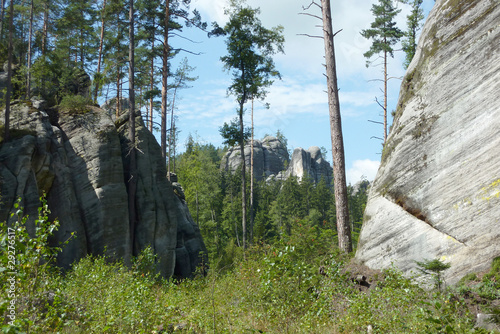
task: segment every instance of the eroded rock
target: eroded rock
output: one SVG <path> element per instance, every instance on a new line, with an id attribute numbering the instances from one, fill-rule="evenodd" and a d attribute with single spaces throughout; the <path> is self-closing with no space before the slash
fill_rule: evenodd
<path id="1" fill-rule="evenodd" d="M 388 268 L 393 263 L 408 274 L 416 268 L 415 260 L 438 258 L 451 264 L 451 268 L 444 273 L 446 282 L 454 283 L 467 273 L 485 270 L 494 258 L 500 255 L 500 101 L 500 48 L 500 3 L 494 0 L 454 1 L 437 1 L 425 24 L 415 57 L 409 67 L 402 84 L 395 120 L 383 152 L 381 167 L 371 187 L 356 257 L 371 268 Z"/>
<path id="2" fill-rule="evenodd" d="M 128 181 L 128 123 L 119 120 L 115 123 L 104 110 L 92 107 L 90 112 L 80 115 L 41 109 L 44 103 L 19 103 L 12 106 L 12 140 L 2 143 L 0 147 L 0 192 L 2 196 L 0 206 L 0 220 L 7 220 L 17 197 L 21 197 L 25 212 L 34 220 L 39 204 L 39 196 L 46 192 L 52 219 L 56 218 L 62 223 L 55 237 L 54 243 L 67 240 L 74 231 L 77 235 L 64 248 L 58 260 L 59 264 L 65 267 L 88 254 L 104 254 L 113 259 L 121 258 L 127 262 L 145 248 L 150 245 L 159 258 L 161 274 L 171 276 L 176 272 L 189 277 L 201 262 L 206 262 L 206 250 L 198 228 L 192 219 L 184 201 L 176 195 L 166 176 L 166 167 L 155 138 L 145 127 L 140 116 L 136 120 L 136 133 L 138 146 L 137 163 L 138 177 L 136 203 L 138 222 L 134 232 L 135 237 L 132 245 L 129 223 L 127 185 Z"/>

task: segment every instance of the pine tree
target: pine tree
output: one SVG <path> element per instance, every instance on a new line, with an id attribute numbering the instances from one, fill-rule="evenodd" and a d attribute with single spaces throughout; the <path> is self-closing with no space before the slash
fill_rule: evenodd
<path id="1" fill-rule="evenodd" d="M 321 0 L 323 24 L 325 51 L 327 84 L 330 120 L 334 182 L 337 228 L 339 247 L 342 251 L 348 253 L 352 251 L 352 246 L 351 233 L 349 221 L 346 178 L 345 173 L 345 161 L 340 109 L 340 104 L 338 92 L 335 55 L 334 46 L 334 38 L 331 15 L 330 0 Z"/>
<path id="2" fill-rule="evenodd" d="M 281 26 L 270 29 L 264 28 L 257 16 L 261 10 L 243 6 L 243 1 L 231 0 L 229 9 L 225 11 L 229 16 L 229 21 L 223 29 L 219 29 L 219 34 L 227 36 L 226 42 L 228 55 L 220 58 L 227 71 L 233 71 L 233 83 L 228 89 L 228 93 L 235 96 L 238 103 L 239 133 L 239 142 L 242 161 L 241 167 L 242 187 L 242 210 L 243 248 L 246 249 L 246 235 L 247 231 L 246 222 L 246 169 L 244 156 L 244 124 L 243 119 L 245 103 L 254 98 L 263 99 L 266 94 L 266 88 L 272 84 L 272 77 L 281 77 L 276 69 L 272 57 L 275 53 L 283 52 L 284 39 Z"/>
<path id="3" fill-rule="evenodd" d="M 129 68 L 129 138 L 130 145 L 129 150 L 130 159 L 129 166 L 130 177 L 129 175 L 128 194 L 129 217 L 130 221 L 130 231 L 132 252 L 134 252 L 135 234 L 135 227 L 137 222 L 135 204 L 136 200 L 137 182 L 136 142 L 135 137 L 135 92 L 134 88 L 135 60 L 135 45 L 134 38 L 135 34 L 134 19 L 134 0 L 129 0 L 129 54 L 128 58 Z"/>
<path id="4" fill-rule="evenodd" d="M 384 114 L 383 118 L 384 134 L 383 140 L 385 144 L 387 137 L 387 130 L 388 126 L 387 121 L 387 94 L 388 90 L 387 86 L 389 78 L 388 75 L 388 57 L 394 57 L 394 51 L 393 46 L 400 40 L 403 35 L 402 31 L 396 27 L 395 18 L 400 11 L 395 8 L 392 0 L 379 0 L 378 4 L 373 4 L 371 10 L 375 18 L 375 21 L 371 23 L 371 29 L 362 30 L 361 35 L 368 39 L 372 39 L 373 43 L 368 51 L 363 56 L 368 59 L 367 63 L 367 67 L 371 64 L 370 59 L 375 55 L 381 54 L 384 68 L 383 74 L 384 90 L 384 101 L 382 106 Z"/>
<path id="5" fill-rule="evenodd" d="M 402 41 L 402 48 L 405 53 L 405 60 L 403 66 L 406 70 L 408 67 L 416 52 L 417 46 L 417 35 L 422 26 L 422 22 L 424 17 L 422 6 L 423 0 L 399 0 L 403 3 L 411 5 L 411 11 L 407 18 L 407 30 L 404 34 L 404 37 Z"/>
<path id="6" fill-rule="evenodd" d="M 13 0 L 11 0 L 9 8 L 9 27 L 8 50 L 8 57 L 7 64 L 8 68 L 7 73 L 7 90 L 5 99 L 6 103 L 5 109 L 4 132 L 4 141 L 8 141 L 10 137 L 10 102 L 12 91 L 12 78 L 13 56 L 13 25 L 14 7 Z"/>

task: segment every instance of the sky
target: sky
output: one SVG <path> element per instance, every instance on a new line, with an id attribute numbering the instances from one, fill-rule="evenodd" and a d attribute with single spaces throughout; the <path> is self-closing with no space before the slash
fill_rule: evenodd
<path id="1" fill-rule="evenodd" d="M 269 89 L 265 102 L 271 105 L 267 110 L 261 102 L 255 102 L 254 113 L 255 139 L 262 139 L 266 134 L 275 135 L 278 129 L 288 138 L 288 148 L 292 150 L 299 147 L 306 149 L 312 146 L 326 147 L 328 153 L 327 160 L 332 162 L 329 117 L 324 70 L 324 45 L 322 39 L 307 37 L 299 34 L 322 35 L 321 21 L 305 14 L 303 7 L 310 4 L 312 0 L 247 0 L 247 5 L 261 10 L 260 19 L 265 28 L 270 28 L 281 24 L 284 28 L 285 54 L 274 55 L 275 64 L 282 76 L 282 80 L 276 80 Z M 353 185 L 363 177 L 373 181 L 376 174 L 381 156 L 382 141 L 374 137 L 383 137 L 383 127 L 369 120 L 382 122 L 382 110 L 374 100 L 383 101 L 382 66 L 366 67 L 366 60 L 362 55 L 370 48 L 371 42 L 360 35 L 361 30 L 369 28 L 374 19 L 370 10 L 375 0 L 335 0 L 331 2 L 334 32 L 343 29 L 335 37 L 336 60 L 345 153 L 347 182 Z M 181 131 L 178 140 L 178 150 L 182 152 L 189 134 L 202 143 L 211 143 L 217 147 L 223 144 L 218 128 L 238 115 L 235 97 L 226 95 L 231 82 L 231 74 L 224 70 L 220 58 L 227 54 L 224 38 L 210 38 L 202 31 L 185 28 L 181 35 L 186 38 L 175 37 L 171 39 L 171 46 L 186 49 L 199 55 L 181 52 L 172 63 L 174 68 L 185 56 L 195 69 L 191 75 L 199 77 L 189 88 L 180 91 L 176 101 L 178 120 L 176 124 Z M 227 4 L 226 0 L 191 0 L 191 9 L 197 9 L 206 23 L 215 21 L 222 25 L 228 21 L 223 12 Z M 395 109 L 402 79 L 391 79 L 388 84 L 388 113 Z M 403 64 L 404 52 L 396 52 L 394 58 L 389 60 L 389 76 L 402 78 L 404 74 Z M 399 29 L 405 30 L 409 5 L 398 4 L 401 11 L 397 19 Z M 434 4 L 434 0 L 424 0 L 424 11 L 426 16 Z M 313 6 L 307 13 L 321 16 L 320 9 Z M 250 126 L 250 103 L 245 116 L 245 125 Z"/>

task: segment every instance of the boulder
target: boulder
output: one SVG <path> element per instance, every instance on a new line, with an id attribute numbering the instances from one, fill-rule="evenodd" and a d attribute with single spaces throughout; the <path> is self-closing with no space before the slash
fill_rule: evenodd
<path id="1" fill-rule="evenodd" d="M 451 264 L 451 268 L 444 272 L 444 279 L 451 285 L 470 272 L 478 272 L 488 268 L 493 258 L 500 256 L 500 138 L 499 134 L 500 124 L 500 48 L 500 2 L 493 0 L 452 1 L 438 0 L 425 23 L 415 56 L 403 80 L 393 126 L 384 148 L 380 168 L 371 186 L 356 257 L 368 266 L 377 269 L 390 267 L 393 263 L 407 274 L 415 270 L 415 261 L 436 258 Z"/>
<path id="2" fill-rule="evenodd" d="M 172 276 L 176 270 L 189 277 L 201 262 L 207 262 L 203 255 L 206 250 L 198 228 L 189 214 L 186 203 L 176 195 L 166 176 L 166 168 L 158 145 L 154 137 L 145 127 L 140 116 L 136 118 L 136 132 L 138 149 L 137 160 L 138 180 L 137 185 L 136 206 L 138 221 L 134 231 L 135 237 L 132 245 L 129 223 L 127 185 L 128 176 L 128 114 L 124 115 L 114 122 L 104 110 L 94 107 L 85 114 L 70 114 L 51 109 L 43 109 L 44 104 L 34 100 L 34 103 L 19 103 L 12 106 L 12 139 L 0 145 L 0 220 L 8 220 L 16 198 L 21 197 L 25 212 L 30 215 L 31 227 L 39 205 L 39 195 L 46 193 L 52 219 L 57 218 L 61 225 L 55 236 L 54 243 L 67 240 L 74 231 L 77 235 L 64 248 L 58 259 L 59 265 L 67 268 L 72 263 L 88 254 L 106 255 L 113 259 L 123 258 L 126 263 L 149 244 L 158 257 L 162 276 Z"/>

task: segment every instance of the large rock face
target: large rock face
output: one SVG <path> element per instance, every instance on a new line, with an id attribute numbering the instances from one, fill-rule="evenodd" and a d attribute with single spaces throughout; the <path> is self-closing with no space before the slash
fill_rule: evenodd
<path id="1" fill-rule="evenodd" d="M 451 268 L 444 273 L 448 283 L 454 283 L 467 273 L 487 269 L 493 258 L 500 255 L 500 4 L 497 0 L 476 0 L 464 1 L 438 0 L 425 25 L 416 55 L 403 79 L 396 118 L 383 153 L 381 166 L 371 188 L 356 257 L 369 266 L 375 268 L 389 267 L 393 263 L 405 272 L 411 272 L 417 260 L 438 258 L 451 263 Z"/>
<path id="2" fill-rule="evenodd" d="M 323 177 L 328 185 L 331 185 L 333 176 L 333 169 L 327 161 L 323 159 L 320 148 L 316 146 L 312 146 L 307 151 L 299 147 L 294 150 L 291 161 L 285 172 L 279 174 L 278 178 L 286 179 L 291 176 L 295 176 L 300 181 L 307 176 L 311 178 L 317 184 Z"/>
<path id="3" fill-rule="evenodd" d="M 198 228 L 193 221 L 183 200 L 177 197 L 166 177 L 165 163 L 161 156 L 160 149 L 155 139 L 143 125 L 141 117 L 137 117 L 136 133 L 139 152 L 137 156 L 138 177 L 136 203 L 138 221 L 133 246 L 131 240 L 127 196 L 128 165 L 127 114 L 114 122 L 103 110 L 96 108 L 79 116 L 44 109 L 41 103 L 12 105 L 11 118 L 13 139 L 0 145 L 0 221 L 8 220 L 17 196 L 21 198 L 25 211 L 34 219 L 39 205 L 39 196 L 45 191 L 52 213 L 51 217 L 59 219 L 61 226 L 55 237 L 55 242 L 66 240 L 73 231 L 77 236 L 69 242 L 58 259 L 60 265 L 65 267 L 88 254 L 105 254 L 113 258 L 122 258 L 127 261 L 150 244 L 159 259 L 161 273 L 165 276 L 189 276 L 203 259 L 201 255 L 206 250 Z"/>
<path id="4" fill-rule="evenodd" d="M 255 179 L 258 180 L 269 177 L 271 175 L 276 175 L 284 169 L 289 160 L 289 155 L 286 146 L 281 143 L 276 137 L 268 136 L 261 140 L 254 140 L 253 146 L 254 148 L 254 171 Z M 221 168 L 227 171 L 235 172 L 240 169 L 241 163 L 241 159 L 240 146 L 235 146 L 228 151 L 221 161 Z M 249 142 L 244 148 L 245 156 L 245 161 L 247 168 L 250 168 L 251 154 L 251 146 Z"/>

